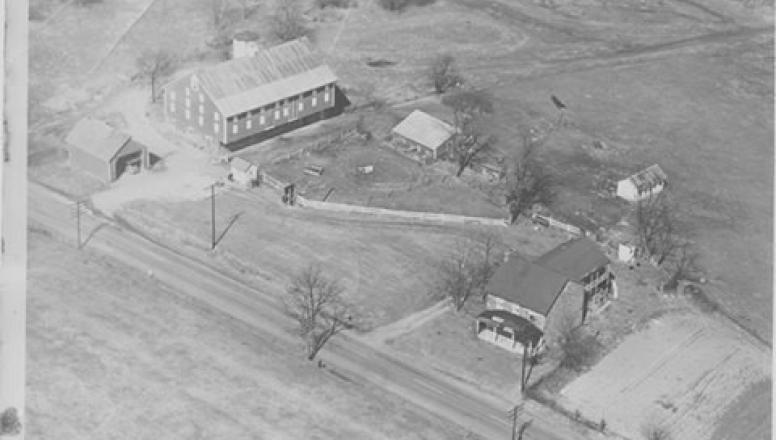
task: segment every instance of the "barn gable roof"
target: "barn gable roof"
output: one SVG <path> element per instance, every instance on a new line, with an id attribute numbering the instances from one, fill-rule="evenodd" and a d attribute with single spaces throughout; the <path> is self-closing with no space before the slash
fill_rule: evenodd
<path id="1" fill-rule="evenodd" d="M 79 121 L 66 137 L 66 142 L 72 146 L 84 151 L 98 158 L 107 162 L 114 158 L 118 151 L 130 141 L 130 136 L 120 132 L 103 122 L 95 119 L 87 118 Z"/>
<path id="2" fill-rule="evenodd" d="M 566 286 L 568 279 L 559 273 L 531 262 L 516 252 L 510 255 L 508 260 L 499 267 L 490 280 L 486 288 L 488 293 L 539 313 L 546 316 L 549 312 L 558 297 Z"/>
<path id="3" fill-rule="evenodd" d="M 603 253 L 598 245 L 586 237 L 581 237 L 561 244 L 540 257 L 536 261 L 537 264 L 557 272 L 571 280 L 580 283 L 583 277 L 589 273 L 609 263 L 608 257 Z"/>
<path id="4" fill-rule="evenodd" d="M 305 36 L 258 52 L 255 56 L 233 59 L 208 68 L 198 70 L 194 74 L 204 89 L 224 116 L 232 116 L 335 82 L 337 78 L 332 71 L 313 50 Z"/>
<path id="5" fill-rule="evenodd" d="M 660 166 L 658 164 L 654 164 L 634 174 L 628 178 L 640 192 L 648 190 L 660 184 L 664 184 L 667 180 L 667 176 Z"/>
<path id="6" fill-rule="evenodd" d="M 415 110 L 391 130 L 395 133 L 410 140 L 433 150 L 437 149 L 455 133 L 455 129 L 450 125 L 420 110 Z"/>

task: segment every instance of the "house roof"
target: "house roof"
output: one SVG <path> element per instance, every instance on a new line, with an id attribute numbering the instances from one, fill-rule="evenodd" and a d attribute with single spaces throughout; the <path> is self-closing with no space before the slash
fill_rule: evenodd
<path id="1" fill-rule="evenodd" d="M 555 248 L 538 258 L 535 263 L 552 270 L 575 282 L 580 282 L 584 276 L 600 267 L 609 263 L 609 260 L 597 244 L 585 237 L 581 237 L 561 244 Z"/>
<path id="2" fill-rule="evenodd" d="M 105 123 L 101 121 L 89 118 L 86 118 L 79 121 L 70 132 L 65 139 L 67 143 L 107 162 L 111 160 L 126 143 L 130 140 L 130 136 L 120 132 Z"/>
<path id="3" fill-rule="evenodd" d="M 235 59 L 221 63 L 215 66 L 199 70 L 194 74 L 222 114 L 227 117 L 241 113 L 335 82 L 337 78 L 331 70 L 313 50 L 307 39 L 303 37 L 260 51 L 254 56 Z"/>
<path id="4" fill-rule="evenodd" d="M 647 190 L 667 181 L 667 176 L 658 164 L 654 164 L 641 171 L 627 178 L 629 179 L 639 191 Z"/>
<path id="5" fill-rule="evenodd" d="M 454 134 L 455 130 L 452 126 L 420 110 L 415 110 L 397 125 L 392 131 L 410 140 L 433 150 L 437 149 Z"/>
<path id="6" fill-rule="evenodd" d="M 544 333 L 528 320 L 504 310 L 486 310 L 477 316 L 478 319 L 486 319 L 491 321 L 498 322 L 502 325 L 514 329 L 516 338 L 521 344 L 525 345 L 529 342 L 536 348 Z"/>
<path id="7" fill-rule="evenodd" d="M 562 292 L 568 280 L 564 275 L 531 262 L 517 252 L 510 255 L 508 260 L 499 267 L 490 280 L 486 289 L 488 293 L 524 307 L 546 316 L 560 293 Z"/>
<path id="8" fill-rule="evenodd" d="M 236 169 L 242 171 L 248 171 L 253 165 L 252 163 L 240 157 L 233 157 L 230 161 L 231 166 Z"/>

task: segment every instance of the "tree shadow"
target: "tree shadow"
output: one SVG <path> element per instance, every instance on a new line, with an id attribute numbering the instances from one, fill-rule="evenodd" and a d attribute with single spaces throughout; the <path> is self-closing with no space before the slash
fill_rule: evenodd
<path id="1" fill-rule="evenodd" d="M 227 233 L 231 228 L 244 213 L 244 211 L 242 211 L 232 216 L 227 225 L 223 231 L 216 240 L 215 243 L 216 246 L 220 243 Z"/>

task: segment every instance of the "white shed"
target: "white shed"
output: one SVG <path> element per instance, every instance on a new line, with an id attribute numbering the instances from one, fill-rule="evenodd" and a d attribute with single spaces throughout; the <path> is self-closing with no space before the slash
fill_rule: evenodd
<path id="1" fill-rule="evenodd" d="M 252 186 L 258 182 L 258 166 L 240 157 L 233 157 L 230 161 L 230 179 L 233 181 L 248 187 Z"/>
<path id="2" fill-rule="evenodd" d="M 655 164 L 629 177 L 618 182 L 616 192 L 617 196 L 631 202 L 637 202 L 658 194 L 662 191 L 667 183 L 667 176 L 659 165 Z"/>

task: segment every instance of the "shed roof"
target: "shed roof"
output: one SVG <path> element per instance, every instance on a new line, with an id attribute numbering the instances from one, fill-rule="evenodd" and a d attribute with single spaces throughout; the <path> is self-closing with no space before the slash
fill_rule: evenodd
<path id="1" fill-rule="evenodd" d="M 535 263 L 552 270 L 575 282 L 581 282 L 582 278 L 589 273 L 609 263 L 609 260 L 597 244 L 585 237 L 580 237 L 561 244 L 540 257 L 536 261 Z"/>
<path id="2" fill-rule="evenodd" d="M 437 149 L 455 133 L 455 129 L 450 125 L 420 110 L 415 110 L 397 125 L 392 131 L 410 140 L 433 150 Z"/>
<path id="3" fill-rule="evenodd" d="M 508 260 L 498 268 L 489 282 L 486 289 L 488 293 L 524 307 L 546 316 L 557 298 L 564 288 L 568 280 L 564 275 L 531 262 L 517 252 L 510 255 Z"/>
<path id="4" fill-rule="evenodd" d="M 242 171 L 248 171 L 253 165 L 252 163 L 240 157 L 233 157 L 230 161 L 231 166 L 235 169 Z"/>
<path id="5" fill-rule="evenodd" d="M 120 132 L 105 123 L 101 121 L 89 118 L 86 118 L 79 121 L 70 132 L 65 139 L 67 143 L 107 162 L 111 160 L 126 143 L 130 140 L 130 136 Z"/>
<path id="6" fill-rule="evenodd" d="M 199 70 L 194 74 L 224 116 L 232 116 L 295 95 L 335 82 L 337 78 L 331 70 L 313 50 L 306 37 L 259 51 L 255 56 L 235 59 L 221 63 L 212 67 Z"/>
<path id="7" fill-rule="evenodd" d="M 526 345 L 529 341 L 533 347 L 537 346 L 544 333 L 532 323 L 526 319 L 504 310 L 485 310 L 476 317 L 479 319 L 484 319 L 497 322 L 501 321 L 500 324 L 515 330 L 515 337 L 521 344 Z"/>
<path id="8" fill-rule="evenodd" d="M 667 176 L 660 166 L 658 164 L 654 164 L 635 174 L 627 178 L 629 179 L 639 191 L 647 190 L 667 181 Z"/>

